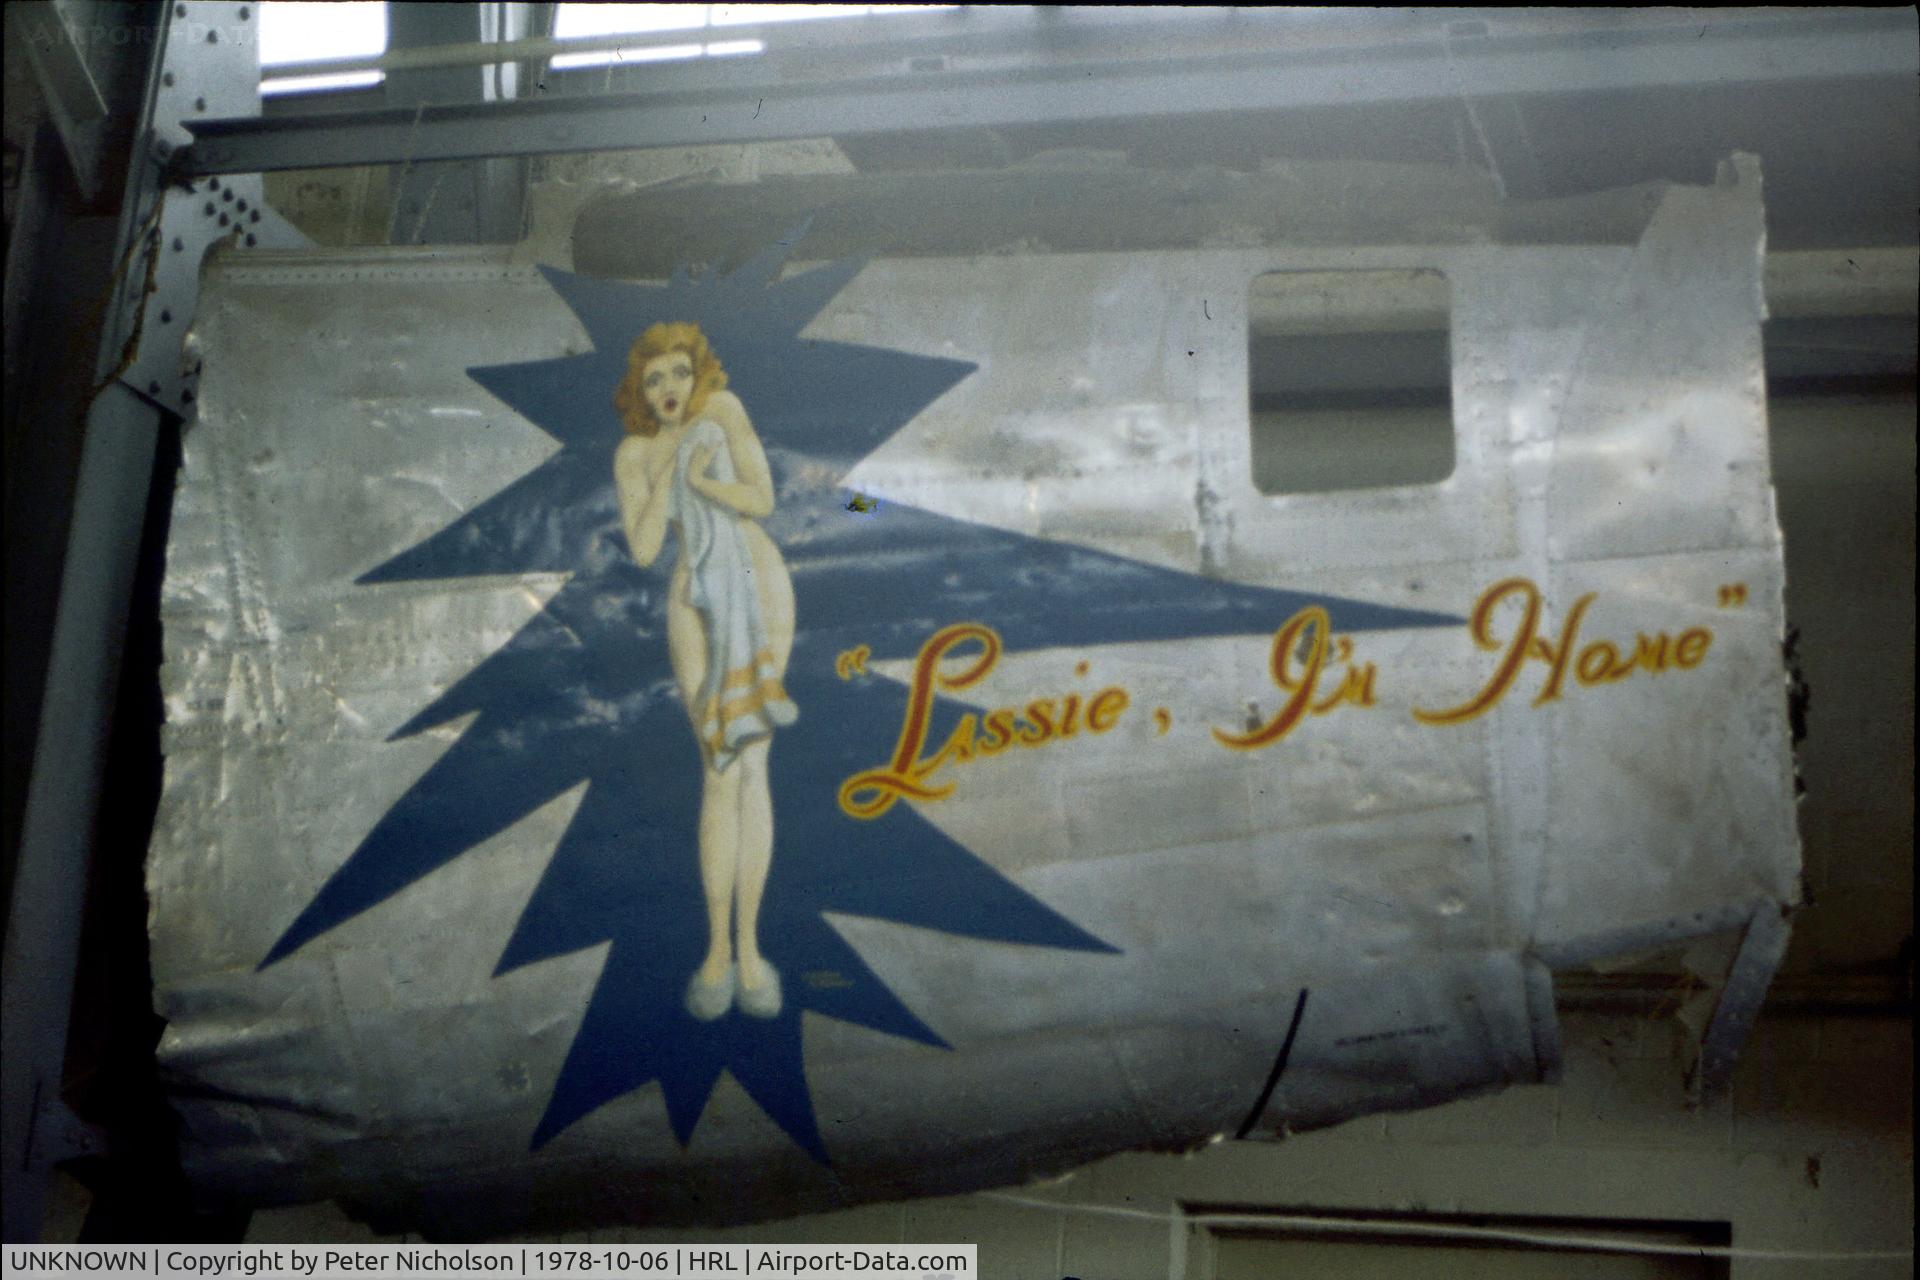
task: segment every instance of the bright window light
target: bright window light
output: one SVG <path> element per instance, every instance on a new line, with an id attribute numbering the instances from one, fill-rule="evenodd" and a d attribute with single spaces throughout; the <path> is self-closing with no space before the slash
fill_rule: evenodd
<path id="1" fill-rule="evenodd" d="M 267 0 L 259 6 L 259 59 L 262 68 L 313 61 L 378 56 L 386 51 L 388 35 L 386 0 Z M 263 81 L 261 91 L 264 96 L 317 90 L 367 87 L 381 83 L 383 75 L 379 70 Z"/>
<path id="2" fill-rule="evenodd" d="M 561 39 L 602 37 L 611 35 L 692 32 L 730 26 L 952 9 L 955 5 L 729 4 L 660 4 L 560 3 L 555 14 L 554 37 Z M 703 56 L 736 56 L 764 53 L 765 43 L 758 40 L 734 40 L 705 43 L 676 43 L 557 55 L 551 59 L 551 67 L 560 70 L 628 63 L 685 59 Z"/>
<path id="3" fill-rule="evenodd" d="M 711 4 L 711 24 L 715 26 L 768 23 L 796 20 L 864 16 L 870 12 L 872 6 L 835 4 L 792 4 L 769 3 L 765 4 Z"/>

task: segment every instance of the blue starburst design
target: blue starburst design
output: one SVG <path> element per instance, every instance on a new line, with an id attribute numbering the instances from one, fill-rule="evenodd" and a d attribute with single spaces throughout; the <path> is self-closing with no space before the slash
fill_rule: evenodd
<path id="1" fill-rule="evenodd" d="M 889 681 L 837 676 L 834 656 L 862 642 L 879 658 L 910 656 L 934 629 L 960 619 L 989 623 L 1012 649 L 1268 632 L 1305 603 L 1325 604 L 1339 630 L 1450 624 L 1452 617 L 1235 585 L 1006 532 L 893 503 L 864 514 L 838 479 L 977 366 L 961 361 L 800 337 L 801 330 L 862 268 L 850 260 L 778 280 L 796 232 L 725 277 L 641 286 L 542 271 L 587 330 L 593 350 L 579 356 L 469 369 L 480 385 L 562 445 L 548 460 L 442 530 L 362 576 L 367 584 L 534 572 L 569 572 L 569 580 L 521 631 L 396 731 L 397 739 L 479 712 L 454 745 L 396 802 L 275 943 L 262 968 L 406 888 L 581 782 L 586 791 L 500 958 L 495 974 L 609 942 L 603 970 L 531 1142 L 535 1149 L 602 1104 L 658 1080 L 674 1133 L 686 1145 L 724 1069 L 802 1149 L 827 1162 L 804 1070 L 801 1013 L 812 1011 L 935 1047 L 948 1047 L 825 922 L 830 910 L 1001 943 L 1101 952 L 1114 949 L 1034 898 L 902 803 L 874 822 L 849 819 L 835 801 L 840 781 L 883 760 L 896 736 L 905 695 Z M 621 430 L 610 401 L 635 335 L 664 319 L 701 324 L 765 444 L 779 500 L 765 526 L 786 556 L 797 596 L 797 636 L 786 683 L 802 719 L 777 735 L 769 766 L 777 840 L 760 923 L 764 953 L 789 979 L 779 1016 L 695 1022 L 681 1005 L 685 982 L 704 954 L 706 924 L 697 864 L 698 750 L 669 672 L 663 607 L 670 556 L 653 569 L 638 568 L 625 546 L 611 470 Z M 930 740 L 942 741 L 964 708 L 942 699 Z"/>

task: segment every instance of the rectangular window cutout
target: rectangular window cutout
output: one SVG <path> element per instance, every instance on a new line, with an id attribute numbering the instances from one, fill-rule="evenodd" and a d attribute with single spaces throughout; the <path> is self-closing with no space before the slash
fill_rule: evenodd
<path id="1" fill-rule="evenodd" d="M 1259 492 L 1272 495 L 1316 493 L 1435 484 L 1452 474 L 1455 462 L 1449 334 L 1449 289 L 1445 274 L 1433 269 L 1270 272 L 1254 279 L 1249 300 L 1249 363 L 1252 479 Z"/>

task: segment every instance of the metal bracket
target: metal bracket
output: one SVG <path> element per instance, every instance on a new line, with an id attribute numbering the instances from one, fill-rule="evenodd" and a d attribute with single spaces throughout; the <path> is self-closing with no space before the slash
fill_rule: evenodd
<path id="1" fill-rule="evenodd" d="M 127 337 L 118 378 L 139 395 L 184 417 L 192 414 L 200 363 L 186 340 L 197 304 L 200 267 L 208 250 L 224 242 L 238 249 L 307 247 L 311 242 L 266 203 L 260 174 L 208 178 L 163 188 L 154 198 L 161 203 L 157 215 L 149 212 L 136 266 L 124 274 L 119 297 L 122 331 Z M 151 122 L 145 143 L 163 167 L 191 141 L 188 121 L 216 116 L 257 116 L 260 110 L 256 4 L 187 0 L 170 6 L 165 47 L 152 99 Z"/>
<path id="2" fill-rule="evenodd" d="M 99 1126 L 84 1120 L 74 1113 L 56 1093 L 44 1093 L 38 1100 L 35 1110 L 29 1156 L 30 1166 L 41 1168 L 79 1157 L 105 1154 L 108 1146 L 105 1131 Z"/>
<path id="3" fill-rule="evenodd" d="M 1778 902 L 1762 903 L 1751 918 L 1700 1046 L 1699 1058 L 1688 1080 L 1690 1102 L 1697 1105 L 1717 1099 L 1728 1086 L 1741 1051 L 1765 1001 L 1772 979 L 1787 951 L 1791 935 L 1789 908 Z"/>

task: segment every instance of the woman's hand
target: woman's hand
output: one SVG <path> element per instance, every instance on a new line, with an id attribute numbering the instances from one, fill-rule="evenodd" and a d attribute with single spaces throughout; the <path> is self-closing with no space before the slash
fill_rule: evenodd
<path id="1" fill-rule="evenodd" d="M 617 447 L 614 460 L 614 473 L 624 529 L 634 561 L 643 567 L 652 564 L 660 551 L 665 534 L 670 500 L 667 471 L 660 464 L 660 450 L 643 437 L 629 437 Z"/>
<path id="2" fill-rule="evenodd" d="M 688 482 L 698 493 L 738 515 L 754 520 L 765 519 L 775 509 L 773 486 L 766 457 L 741 404 L 730 391 L 716 391 L 707 402 L 705 414 L 721 427 L 723 440 L 701 447 L 689 458 Z M 724 448 L 735 478 L 724 482 L 707 474 L 707 468 Z"/>
<path id="3" fill-rule="evenodd" d="M 713 497 L 712 487 L 716 482 L 708 473 L 711 465 L 719 450 L 719 444 L 709 444 L 696 449 L 690 457 L 687 475 L 690 487 L 705 496 Z"/>

